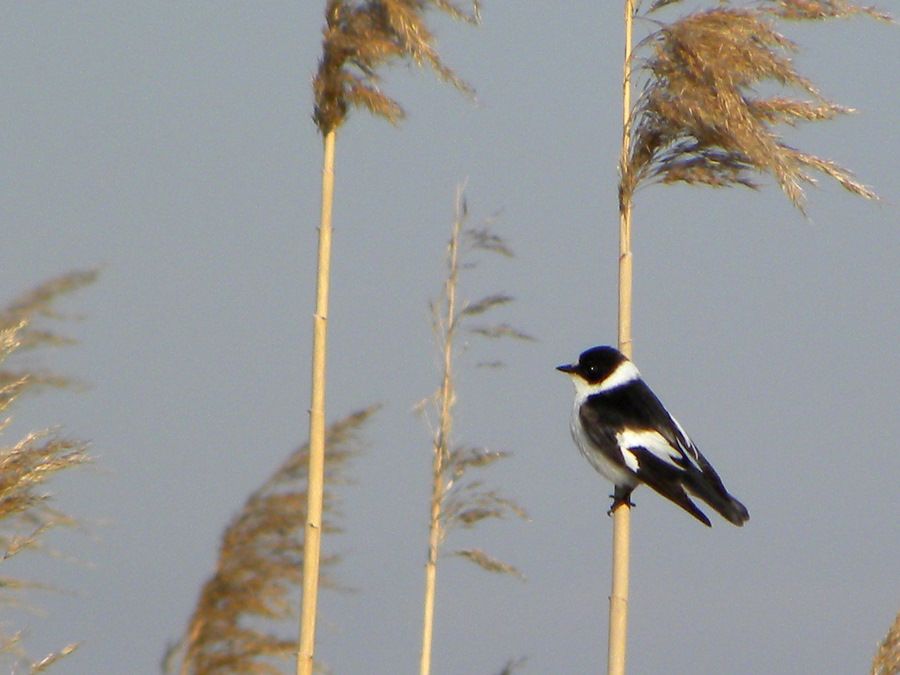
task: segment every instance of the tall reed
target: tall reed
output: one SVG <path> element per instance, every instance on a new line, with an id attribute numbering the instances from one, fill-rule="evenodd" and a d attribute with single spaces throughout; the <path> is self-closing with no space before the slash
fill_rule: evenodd
<path id="1" fill-rule="evenodd" d="M 432 442 L 432 462 L 428 552 L 425 567 L 425 584 L 420 675 L 429 675 L 431 670 L 437 567 L 442 545 L 448 531 L 455 527 L 472 528 L 484 520 L 512 515 L 527 519 L 525 511 L 514 501 L 494 490 L 485 488 L 481 481 L 468 479 L 467 472 L 485 467 L 507 457 L 509 453 L 478 447 L 454 447 L 451 440 L 456 401 L 455 368 L 456 338 L 473 317 L 480 317 L 513 300 L 505 294 L 492 294 L 472 303 L 460 303 L 458 298 L 459 278 L 463 260 L 476 251 L 486 251 L 509 257 L 512 253 L 503 240 L 486 229 L 465 229 L 468 214 L 461 187 L 457 192 L 454 219 L 447 251 L 447 275 L 441 302 L 432 304 L 432 326 L 440 349 L 441 383 L 436 393 L 418 406 L 427 413 L 430 403 L 437 416 Z M 521 577 L 519 570 L 479 549 L 459 549 L 451 554 L 470 561 L 488 571 Z M 529 336 L 505 323 L 470 327 L 469 331 L 485 337 L 530 340 Z"/>
<path id="2" fill-rule="evenodd" d="M 712 9 L 695 11 L 669 23 L 652 20 L 659 27 L 632 49 L 632 32 L 641 4 L 640 0 L 624 0 L 625 57 L 623 71 L 623 129 L 619 167 L 619 281 L 618 342 L 621 352 L 632 357 L 632 213 L 635 191 L 643 184 L 679 182 L 716 187 L 738 185 L 758 189 L 756 174 L 769 174 L 799 210 L 805 209 L 804 184 L 815 184 L 819 175 L 831 178 L 853 194 L 872 200 L 878 196 L 837 163 L 797 149 L 784 142 L 775 127 L 830 119 L 853 110 L 827 100 L 809 80 L 798 73 L 787 56 L 798 47 L 775 29 L 777 20 L 805 21 L 864 15 L 889 22 L 888 14 L 842 0 L 765 0 L 759 3 L 739 5 L 725 0 Z M 624 675 L 626 668 L 630 535 L 630 505 L 619 500 L 614 512 L 612 590 L 610 595 L 607 673 Z M 764 83 L 803 92 L 809 99 L 759 95 L 756 87 Z M 641 93 L 635 105 L 631 104 L 634 65 L 640 69 Z M 646 17 L 681 0 L 655 0 L 641 16 Z"/>
<path id="3" fill-rule="evenodd" d="M 404 116 L 402 107 L 378 88 L 378 69 L 393 60 L 402 59 L 419 65 L 428 64 L 443 80 L 468 93 L 471 88 L 443 64 L 434 46 L 434 38 L 425 21 L 425 10 L 432 8 L 472 23 L 477 21 L 479 8 L 476 0 L 469 14 L 449 0 L 328 0 L 326 5 L 323 52 L 313 84 L 315 99 L 314 119 L 323 139 L 322 189 L 318 250 L 316 303 L 313 318 L 313 338 L 309 435 L 309 483 L 304 536 L 303 581 L 297 665 L 297 675 L 311 675 L 313 669 L 318 588 L 325 451 L 325 409 L 327 330 L 331 258 L 335 147 L 336 133 L 352 107 L 361 107 L 395 124 Z"/>

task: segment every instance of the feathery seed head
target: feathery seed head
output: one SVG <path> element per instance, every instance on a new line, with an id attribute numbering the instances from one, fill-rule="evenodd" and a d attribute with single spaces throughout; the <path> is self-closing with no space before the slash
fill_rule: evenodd
<path id="1" fill-rule="evenodd" d="M 868 199 L 877 195 L 836 163 L 789 147 L 775 130 L 774 125 L 826 120 L 853 110 L 827 101 L 812 82 L 798 73 L 789 57 L 798 47 L 774 28 L 776 18 L 804 19 L 833 17 L 861 13 L 883 18 L 873 10 L 838 1 L 780 0 L 749 8 L 737 8 L 726 2 L 714 9 L 695 12 L 663 26 L 640 43 L 637 49 L 650 52 L 640 66 L 647 78 L 631 119 L 631 150 L 627 161 L 621 169 L 620 200 L 628 200 L 641 182 L 704 184 L 719 187 L 738 184 L 757 189 L 754 174 L 770 174 L 797 208 L 804 209 L 803 185 L 815 183 L 814 171 L 834 179 L 847 190 Z M 767 83 L 802 91 L 812 98 L 802 101 L 781 96 L 762 97 L 755 90 Z M 672 4 L 676 1 L 654 3 L 650 11 Z"/>

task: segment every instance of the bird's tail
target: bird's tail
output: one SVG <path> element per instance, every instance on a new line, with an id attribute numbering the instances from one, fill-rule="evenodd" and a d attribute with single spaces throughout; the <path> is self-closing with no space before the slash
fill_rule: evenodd
<path id="1" fill-rule="evenodd" d="M 738 500 L 728 493 L 720 479 L 711 481 L 693 481 L 693 484 L 686 486 L 694 495 L 705 502 L 731 523 L 737 526 L 741 526 L 749 520 L 749 513 L 746 507 Z"/>
<path id="2" fill-rule="evenodd" d="M 721 501 L 713 502 L 708 502 L 714 509 L 733 524 L 737 526 L 742 526 L 745 522 L 749 520 L 749 513 L 746 507 L 739 501 L 729 494 L 726 493 Z"/>
<path id="3" fill-rule="evenodd" d="M 691 479 L 685 481 L 685 486 L 690 492 L 713 508 L 723 517 L 736 526 L 742 526 L 749 518 L 749 513 L 746 507 L 729 493 L 714 468 L 701 455 L 699 459 L 700 470 L 692 473 Z"/>

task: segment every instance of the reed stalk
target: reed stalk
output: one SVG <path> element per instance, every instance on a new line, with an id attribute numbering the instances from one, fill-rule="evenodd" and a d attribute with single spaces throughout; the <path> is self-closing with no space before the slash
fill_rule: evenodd
<path id="1" fill-rule="evenodd" d="M 631 509 L 627 499 L 618 501 L 613 513 L 613 540 L 612 585 L 609 601 L 609 614 L 607 668 L 608 675 L 624 675 L 626 666 L 630 555 L 630 519 Z M 632 357 L 632 259 L 631 240 L 632 194 L 620 192 L 619 214 L 618 307 L 618 349 L 628 357 Z M 635 10 L 634 0 L 624 0 L 624 26 L 625 40 L 622 87 L 623 121 L 620 161 L 620 174 L 625 175 L 630 154 L 631 122 L 632 39 Z"/>
<path id="2" fill-rule="evenodd" d="M 451 442 L 454 407 L 457 401 L 454 370 L 454 353 L 458 332 L 464 329 L 481 337 L 531 340 L 529 336 L 505 323 L 491 325 L 469 326 L 469 319 L 480 317 L 513 300 L 509 295 L 494 293 L 474 302 L 459 301 L 460 270 L 473 266 L 468 254 L 479 250 L 511 257 L 512 253 L 503 240 L 485 229 L 466 229 L 467 209 L 461 186 L 456 195 L 454 219 L 447 251 L 447 270 L 442 301 L 432 304 L 432 322 L 442 361 L 440 384 L 436 392 L 419 405 L 426 415 L 430 407 L 438 417 L 432 437 L 432 464 L 428 548 L 425 569 L 420 675 L 431 675 L 437 571 L 437 565 L 445 537 L 455 527 L 471 529 L 484 520 L 512 515 L 527 519 L 525 511 L 514 501 L 485 486 L 484 480 L 469 478 L 468 471 L 486 467 L 508 457 L 510 453 L 478 447 L 454 447 Z M 453 551 L 450 555 L 463 558 L 490 572 L 522 578 L 521 572 L 514 566 L 497 559 L 480 549 L 467 548 Z"/>
<path id="3" fill-rule="evenodd" d="M 332 224 L 334 177 L 335 128 L 324 135 L 323 148 L 321 211 L 319 231 L 316 304 L 314 318 L 309 445 L 309 463 L 307 497 L 307 516 L 304 537 L 303 576 L 301 608 L 301 628 L 297 671 L 299 675 L 311 675 L 313 664 L 321 544 L 325 448 L 325 402 L 327 327 L 331 258 Z"/>
<path id="4" fill-rule="evenodd" d="M 449 452 L 449 441 L 452 425 L 451 409 L 454 401 L 454 388 L 452 375 L 453 355 L 453 340 L 456 329 L 456 297 L 459 268 L 458 264 L 460 231 L 464 219 L 461 210 L 461 200 L 458 192 L 456 204 L 456 211 L 448 251 L 448 276 L 445 283 L 445 295 L 446 299 L 442 351 L 443 366 L 442 381 L 438 396 L 439 414 L 439 424 L 433 447 L 432 480 L 429 527 L 429 540 L 425 571 L 425 593 L 423 605 L 423 628 L 420 664 L 420 675 L 430 675 L 436 584 L 437 560 L 443 535 L 443 524 L 441 518 L 441 508 L 444 500 L 445 484 L 444 465 Z"/>

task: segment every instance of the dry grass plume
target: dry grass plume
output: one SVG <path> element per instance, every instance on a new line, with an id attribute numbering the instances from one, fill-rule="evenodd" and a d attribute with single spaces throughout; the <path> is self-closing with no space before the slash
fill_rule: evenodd
<path id="1" fill-rule="evenodd" d="M 428 65 L 443 80 L 471 96 L 473 89 L 444 64 L 436 48 L 434 36 L 425 19 L 426 10 L 434 9 L 469 23 L 477 23 L 479 19 L 479 2 L 475 0 L 468 11 L 448 0 L 329 0 L 327 4 L 322 57 L 314 80 L 315 106 L 314 119 L 323 136 L 342 125 L 351 107 L 362 108 L 395 124 L 405 115 L 401 105 L 381 90 L 378 68 L 394 60 L 406 60 L 419 66 Z"/>
<path id="2" fill-rule="evenodd" d="M 893 623 L 884 639 L 880 644 L 870 670 L 870 675 L 896 675 L 900 674 L 900 613 L 898 613 Z"/>
<path id="3" fill-rule="evenodd" d="M 57 474 L 87 462 L 86 444 L 65 437 L 51 427 L 30 432 L 10 444 L 0 439 L 0 563 L 26 552 L 57 553 L 45 547 L 45 536 L 51 529 L 76 526 L 77 520 L 55 507 L 44 486 Z M 96 272 L 74 272 L 51 280 L 19 298 L 0 312 L 0 433 L 5 435 L 10 424 L 9 410 L 23 394 L 35 393 L 48 386 L 66 386 L 70 380 L 51 373 L 15 367 L 15 356 L 23 351 L 67 344 L 72 341 L 53 331 L 37 326 L 41 319 L 63 317 L 55 309 L 55 300 L 95 280 Z M 70 644 L 36 661 L 30 659 L 22 643 L 22 632 L 3 625 L 0 629 L 0 663 L 7 663 L 13 671 L 41 672 L 77 648 L 78 644 Z M 22 594 L 30 589 L 53 588 L 44 583 L 1 575 L 0 580 L 0 604 L 6 607 L 23 607 Z"/>
<path id="4" fill-rule="evenodd" d="M 167 659 L 169 672 L 174 671 L 173 660 L 180 658 L 179 672 L 183 675 L 198 675 L 210 673 L 282 673 L 284 664 L 296 651 L 296 638 L 287 639 L 276 630 L 285 620 L 297 618 L 293 603 L 299 588 L 304 550 L 302 533 L 305 520 L 308 446 L 304 445 L 290 455 L 265 483 L 250 495 L 242 508 L 223 532 L 216 571 L 204 585 L 184 636 Z M 378 408 L 373 406 L 349 415 L 329 427 L 326 438 L 327 480 L 330 487 L 348 482 L 347 470 L 352 458 L 359 453 L 361 428 Z M 323 526 L 326 532 L 339 532 L 337 498 L 332 487 L 325 495 Z M 322 559 L 323 568 L 332 568 L 340 559 L 333 554 Z M 323 586 L 337 586 L 333 578 L 323 574 Z"/>
<path id="5" fill-rule="evenodd" d="M 827 120 L 854 110 L 828 100 L 811 81 L 798 72 L 789 57 L 799 48 L 776 29 L 777 20 L 808 21 L 863 15 L 889 21 L 886 13 L 840 0 L 779 0 L 740 6 L 724 1 L 712 9 L 693 12 L 670 23 L 664 23 L 635 48 L 645 85 L 630 120 L 631 151 L 621 170 L 620 200 L 628 201 L 638 185 L 647 182 L 702 184 L 717 187 L 740 185 L 756 189 L 758 174 L 771 175 L 794 205 L 803 211 L 805 202 L 804 185 L 815 184 L 820 175 L 834 180 L 851 193 L 872 200 L 877 195 L 838 163 L 792 147 L 781 137 L 779 127 Z M 672 0 L 653 3 L 647 13 L 678 2 Z M 766 96 L 759 91 L 779 88 L 787 93 Z"/>

